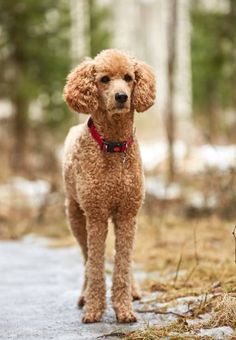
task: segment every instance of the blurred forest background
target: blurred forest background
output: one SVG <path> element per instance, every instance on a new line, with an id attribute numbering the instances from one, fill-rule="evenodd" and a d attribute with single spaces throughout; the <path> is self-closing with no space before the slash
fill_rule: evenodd
<path id="1" fill-rule="evenodd" d="M 0 0 L 0 218 L 0 239 L 17 239 L 33 233 L 56 238 L 63 245 L 74 243 L 69 234 L 64 213 L 64 198 L 61 174 L 61 157 L 64 140 L 69 127 L 88 118 L 69 111 L 62 99 L 62 93 L 68 71 L 86 56 L 93 57 L 104 48 L 121 48 L 151 64 L 157 75 L 157 104 L 147 112 L 136 116 L 137 133 L 139 137 L 146 178 L 146 199 L 138 221 L 138 233 L 135 259 L 148 270 L 157 270 L 162 273 L 174 273 L 173 284 L 170 284 L 170 275 L 163 283 L 149 282 L 144 287 L 164 292 L 163 299 L 169 296 L 175 297 L 213 292 L 236 294 L 236 282 L 234 258 L 234 240 L 232 233 L 236 216 L 236 0 L 69 0 Z M 108 241 L 108 253 L 112 256 L 112 247 Z M 210 304 L 203 304 L 199 314 Z"/>
<path id="2" fill-rule="evenodd" d="M 159 201 L 169 204 L 178 201 L 187 214 L 216 214 L 228 219 L 235 216 L 236 192 L 235 188 L 236 136 L 236 0 L 224 0 L 192 1 L 188 0 L 170 1 L 159 0 L 121 1 L 117 3 L 111 0 L 58 0 L 22 1 L 0 1 L 0 122 L 0 149 L 1 165 L 0 180 L 2 184 L 0 191 L 1 206 L 0 213 L 0 235 L 8 232 L 10 220 L 15 216 L 12 210 L 20 210 L 24 205 L 27 211 L 27 199 L 22 199 L 20 194 L 30 196 L 29 201 L 34 200 L 40 217 L 50 204 L 44 202 L 62 199 L 56 194 L 62 193 L 60 162 L 63 141 L 70 126 L 86 118 L 70 113 L 62 98 L 63 87 L 69 70 L 86 56 L 94 57 L 101 49 L 113 47 L 124 49 L 153 65 L 157 78 L 157 104 L 147 113 L 137 116 L 136 121 L 147 178 L 147 198 L 155 201 L 155 209 Z M 13 223 L 20 223 L 18 216 Z"/>

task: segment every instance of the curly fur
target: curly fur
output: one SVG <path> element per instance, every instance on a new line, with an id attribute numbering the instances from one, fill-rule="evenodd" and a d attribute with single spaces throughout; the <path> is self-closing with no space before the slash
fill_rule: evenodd
<path id="1" fill-rule="evenodd" d="M 71 128 L 66 139 L 63 166 L 63 173 L 66 195 L 66 208 L 71 230 L 81 246 L 86 266 L 85 278 L 82 294 L 78 302 L 81 307 L 85 304 L 85 313 L 82 322 L 95 322 L 100 320 L 106 307 L 105 290 L 104 260 L 105 244 L 108 226 L 108 218 L 112 217 L 116 237 L 115 246 L 116 252 L 113 276 L 112 301 L 118 322 L 133 322 L 137 320 L 132 308 L 132 298 L 139 298 L 139 294 L 134 283 L 132 272 L 132 253 L 135 233 L 136 217 L 144 197 L 144 180 L 142 164 L 137 140 L 134 135 L 134 142 L 128 149 L 124 163 L 123 155 L 119 153 L 106 153 L 102 151 L 97 143 L 91 136 L 85 123 Z M 105 139 L 120 142 L 128 139 L 133 132 L 134 111 L 142 112 L 149 108 L 155 101 L 155 77 L 150 67 L 144 63 L 132 58 L 125 53 L 117 50 L 104 50 L 93 60 L 85 61 L 69 74 L 64 90 L 64 97 L 69 106 L 74 110 L 78 112 L 91 114 L 96 128 Z M 127 102 L 119 106 L 115 100 L 116 91 L 124 91 L 128 96 Z M 105 84 L 101 80 L 104 75 L 109 76 L 109 81 Z M 131 79 L 125 81 L 127 73 Z"/>

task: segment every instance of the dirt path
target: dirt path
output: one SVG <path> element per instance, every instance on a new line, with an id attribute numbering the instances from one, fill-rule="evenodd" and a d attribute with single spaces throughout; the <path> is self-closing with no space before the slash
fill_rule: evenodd
<path id="1" fill-rule="evenodd" d="M 109 302 L 107 311 L 100 323 L 85 325 L 81 323 L 82 311 L 76 308 L 76 302 L 82 283 L 82 275 L 83 271 L 82 260 L 78 248 L 73 247 L 56 249 L 49 248 L 41 242 L 26 238 L 25 240 L 13 242 L 0 242 L 0 339 L 18 339 L 23 340 L 40 339 L 45 340 L 49 339 L 66 340 L 90 339 L 103 338 L 103 334 L 108 334 L 114 331 L 126 331 L 138 328 L 147 324 L 147 321 L 154 323 L 160 323 L 156 315 L 152 320 L 149 314 L 140 314 L 138 323 L 131 325 L 123 325 L 117 324 L 114 313 Z M 110 286 L 111 280 L 110 276 L 108 275 L 107 285 Z M 140 308 L 139 303 L 135 302 L 135 309 Z M 105 339 L 116 339 L 117 337 L 109 336 Z"/>

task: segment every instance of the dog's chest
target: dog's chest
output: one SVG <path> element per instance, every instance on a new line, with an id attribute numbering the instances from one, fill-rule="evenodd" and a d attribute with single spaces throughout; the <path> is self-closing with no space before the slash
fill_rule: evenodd
<path id="1" fill-rule="evenodd" d="M 98 199 L 106 205 L 111 206 L 123 204 L 124 205 L 135 198 L 138 204 L 140 205 L 143 198 L 143 173 L 141 161 L 137 145 L 135 145 L 129 151 L 126 156 L 121 153 L 113 154 L 115 153 L 106 153 L 100 152 L 99 156 L 91 150 L 91 153 L 81 159 L 79 173 L 79 183 L 78 187 L 81 192 L 80 196 L 82 200 L 93 199 Z"/>

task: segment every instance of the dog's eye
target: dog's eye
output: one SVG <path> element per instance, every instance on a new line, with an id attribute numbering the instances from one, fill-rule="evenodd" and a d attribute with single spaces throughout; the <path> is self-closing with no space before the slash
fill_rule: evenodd
<path id="1" fill-rule="evenodd" d="M 131 82 L 133 80 L 131 76 L 128 74 L 127 73 L 124 77 L 124 80 L 127 82 Z"/>
<path id="2" fill-rule="evenodd" d="M 104 76 L 99 80 L 103 83 L 108 83 L 110 80 L 111 79 L 107 76 Z"/>

